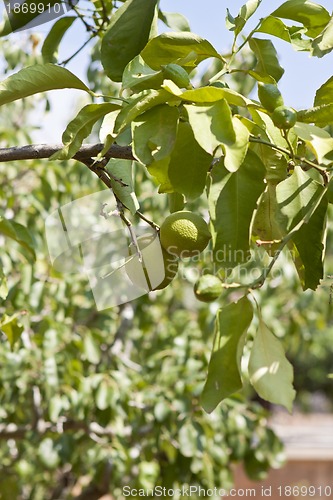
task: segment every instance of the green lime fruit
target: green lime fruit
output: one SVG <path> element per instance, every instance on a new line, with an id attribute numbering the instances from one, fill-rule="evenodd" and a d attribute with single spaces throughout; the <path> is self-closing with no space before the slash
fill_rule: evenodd
<path id="1" fill-rule="evenodd" d="M 258 82 L 258 96 L 261 103 L 267 111 L 272 112 L 277 108 L 284 105 L 283 98 L 276 84 L 266 84 L 262 82 Z"/>
<path id="2" fill-rule="evenodd" d="M 200 277 L 194 286 L 194 293 L 196 297 L 199 301 L 206 302 L 211 302 L 217 299 L 221 294 L 223 290 L 223 286 L 219 278 L 211 274 L 207 274 Z"/>
<path id="3" fill-rule="evenodd" d="M 142 256 L 142 262 L 140 262 L 136 248 L 132 242 L 129 247 L 129 256 L 133 257 L 127 261 L 125 267 L 126 273 L 133 284 L 144 289 L 148 292 L 166 288 L 176 276 L 178 269 L 178 260 L 175 256 L 168 253 L 165 249 L 161 247 L 158 236 L 150 234 L 141 236 L 137 240 Z M 163 260 L 163 266 L 161 266 L 161 255 Z"/>
<path id="4" fill-rule="evenodd" d="M 181 66 L 177 64 L 171 63 L 162 67 L 162 71 L 165 78 L 173 81 L 178 87 L 183 88 L 192 88 L 189 76 L 186 70 Z"/>
<path id="5" fill-rule="evenodd" d="M 160 231 L 160 238 L 163 248 L 170 253 L 179 257 L 192 257 L 203 251 L 209 243 L 211 236 L 208 226 L 204 219 L 199 215 L 189 211 L 179 211 L 171 214 L 167 217 L 161 226 Z"/>
<path id="6" fill-rule="evenodd" d="M 276 108 L 273 113 L 271 117 L 273 122 L 275 126 L 281 129 L 289 129 L 293 127 L 296 123 L 297 119 L 297 112 L 292 108 L 284 106 L 279 106 L 281 107 Z"/>

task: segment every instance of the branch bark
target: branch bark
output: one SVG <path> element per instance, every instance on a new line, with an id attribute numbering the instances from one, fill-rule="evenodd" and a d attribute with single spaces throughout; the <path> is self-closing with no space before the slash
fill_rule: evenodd
<path id="1" fill-rule="evenodd" d="M 19 160 L 45 159 L 53 156 L 52 155 L 63 148 L 63 144 L 57 144 L 53 145 L 49 144 L 34 144 L 20 147 L 0 148 L 0 162 L 6 162 Z M 74 155 L 73 159 L 80 161 L 84 163 L 88 160 L 97 156 L 103 149 L 104 145 L 100 142 L 95 144 L 88 144 L 81 146 L 78 152 Z M 135 159 L 132 153 L 131 147 L 127 146 L 121 146 L 114 144 L 110 148 L 105 155 L 105 159 L 115 158 L 133 160 Z"/>

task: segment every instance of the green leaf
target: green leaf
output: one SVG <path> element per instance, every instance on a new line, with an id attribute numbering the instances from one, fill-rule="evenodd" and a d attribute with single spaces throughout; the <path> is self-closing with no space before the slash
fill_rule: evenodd
<path id="1" fill-rule="evenodd" d="M 250 249 L 249 245 L 251 220 L 259 198 L 265 188 L 264 180 L 265 168 L 258 156 L 249 149 L 244 161 L 237 172 L 229 173 L 221 163 L 216 164 L 212 171 L 212 183 L 210 187 L 208 196 L 210 213 L 213 230 L 214 263 L 219 268 L 230 268 L 248 260 L 250 255 Z"/>
<path id="2" fill-rule="evenodd" d="M 198 431 L 191 421 L 186 421 L 180 428 L 178 437 L 179 443 L 179 449 L 181 454 L 185 457 L 192 457 L 196 455 L 198 450 L 198 442 L 199 436 Z"/>
<path id="3" fill-rule="evenodd" d="M 0 83 L 0 106 L 19 99 L 39 93 L 51 90 L 69 88 L 83 90 L 89 93 L 91 92 L 84 83 L 67 69 L 48 63 L 43 65 L 39 64 L 24 68 L 17 73 L 12 75 Z"/>
<path id="4" fill-rule="evenodd" d="M 330 15 L 324 7 L 316 3 L 314 3 L 308 0 L 288 0 L 271 13 L 272 16 L 279 17 L 295 21 L 303 24 L 306 29 L 307 27 L 307 35 L 310 37 L 318 36 L 320 33 L 330 21 Z"/>
<path id="5" fill-rule="evenodd" d="M 139 208 L 139 203 L 137 199 L 134 191 L 133 176 L 133 166 L 132 162 L 128 160 L 118 159 L 110 159 L 108 163 L 105 168 L 109 171 L 111 175 L 111 179 L 112 189 L 114 193 L 124 206 L 129 209 L 132 214 L 136 213 Z M 115 179 L 118 179 L 122 182 L 119 182 Z M 124 183 L 125 185 L 121 184 Z"/>
<path id="6" fill-rule="evenodd" d="M 20 337 L 24 329 L 23 325 L 19 322 L 18 318 L 18 314 L 14 314 L 13 316 L 4 315 L 0 322 L 0 329 L 6 336 L 10 344 L 11 349 L 13 350 L 15 344 Z"/>
<path id="7" fill-rule="evenodd" d="M 328 203 L 333 204 L 333 178 L 331 178 L 327 187 L 327 193 Z"/>
<path id="8" fill-rule="evenodd" d="M 182 66 L 192 68 L 207 58 L 212 57 L 220 58 L 222 57 L 208 41 L 192 33 L 186 32 L 168 32 L 160 35 L 150 40 L 142 51 L 141 56 L 152 69 L 160 70 L 162 66 L 171 63 L 176 63 Z"/>
<path id="9" fill-rule="evenodd" d="M 171 107 L 165 104 L 162 104 L 151 109 L 137 117 L 132 123 L 133 151 L 134 156 L 142 163 L 146 165 L 151 164 L 154 160 L 158 161 L 170 155 L 173 149 L 176 139 L 179 116 L 179 111 L 177 107 Z"/>
<path id="10" fill-rule="evenodd" d="M 298 253 L 293 259 L 304 290 L 309 289 L 316 290 L 324 274 L 323 265 L 324 239 L 325 235 L 328 198 L 324 196 L 319 205 L 310 218 L 307 224 L 303 224 L 293 237 L 293 241 Z"/>
<path id="11" fill-rule="evenodd" d="M 159 463 L 156 461 L 147 461 L 141 460 L 139 463 L 138 470 L 139 474 L 138 475 L 138 486 L 140 487 L 140 491 L 149 490 L 151 491 L 156 485 L 161 474 Z"/>
<path id="12" fill-rule="evenodd" d="M 37 454 L 38 458 L 42 464 L 46 469 L 55 469 L 59 466 L 60 462 L 60 457 L 56 449 L 55 444 L 52 439 L 49 437 L 43 439 L 40 443 L 37 450 Z"/>
<path id="13" fill-rule="evenodd" d="M 302 36 L 307 29 L 296 26 L 289 27 L 284 24 L 282 20 L 276 17 L 272 16 L 268 16 L 262 20 L 260 27 L 255 31 L 258 32 L 269 34 L 281 39 L 291 44 L 294 50 L 303 51 L 310 50 L 311 46 L 311 41 L 307 39 L 303 39 Z"/>
<path id="14" fill-rule="evenodd" d="M 149 89 L 143 91 L 138 94 L 135 94 L 128 104 L 124 105 L 118 116 L 116 120 L 115 125 L 114 131 L 118 134 L 124 130 L 128 124 L 132 122 L 135 118 L 141 114 L 157 105 L 162 104 L 166 102 L 172 102 L 174 99 L 170 93 L 163 89 L 157 90 L 153 90 Z"/>
<path id="15" fill-rule="evenodd" d="M 2 267 L 0 267 L 0 299 L 1 299 L 5 300 L 8 294 L 8 290 L 7 279 L 5 275 Z"/>
<path id="16" fill-rule="evenodd" d="M 279 246 L 278 242 L 285 236 L 284 223 L 284 218 L 277 203 L 276 192 L 276 185 L 269 183 L 260 200 L 253 224 L 252 233 L 261 240 L 267 242 L 272 242 L 264 247 L 270 255 L 274 255 Z"/>
<path id="17" fill-rule="evenodd" d="M 241 8 L 236 18 L 231 17 L 228 8 L 227 11 L 227 19 L 229 23 L 229 30 L 235 32 L 235 38 L 241 32 L 249 18 L 255 13 L 261 3 L 262 0 L 248 0 Z"/>
<path id="18" fill-rule="evenodd" d="M 178 97 L 183 100 L 201 104 L 215 102 L 224 99 L 230 104 L 237 106 L 246 107 L 250 106 L 255 107 L 260 107 L 254 103 L 254 102 L 233 90 L 226 88 L 219 88 L 212 86 L 208 86 L 192 90 L 187 90 L 182 93 L 178 94 Z"/>
<path id="19" fill-rule="evenodd" d="M 218 146 L 222 144 L 234 143 L 235 139 L 235 132 L 233 128 L 231 111 L 225 99 L 221 99 L 212 105 L 195 105 L 189 104 L 184 106 L 187 112 L 190 124 L 193 130 L 195 138 L 202 148 L 210 154 L 213 155 Z"/>
<path id="20" fill-rule="evenodd" d="M 96 406 L 99 410 L 103 410 L 107 409 L 110 405 L 109 403 L 110 399 L 109 397 L 111 388 L 108 383 L 106 379 L 102 379 L 102 380 L 98 387 L 95 398 Z"/>
<path id="21" fill-rule="evenodd" d="M 173 193 L 174 189 L 169 178 L 168 172 L 169 170 L 170 157 L 168 157 L 158 161 L 154 161 L 152 164 L 147 167 L 149 172 L 155 179 L 158 184 L 160 184 L 159 189 L 159 193 Z"/>
<path id="22" fill-rule="evenodd" d="M 63 398 L 58 394 L 56 394 L 50 399 L 49 404 L 49 416 L 51 421 L 53 422 L 57 422 L 60 414 L 63 409 Z"/>
<path id="23" fill-rule="evenodd" d="M 314 180 L 298 166 L 296 166 L 293 174 L 288 178 L 277 185 L 277 200 L 282 214 L 286 216 L 286 228 L 288 232 L 298 225 L 301 222 L 307 222 L 316 208 L 325 190 L 322 184 Z"/>
<path id="24" fill-rule="evenodd" d="M 93 336 L 88 330 L 84 334 L 83 344 L 85 357 L 90 363 L 95 364 L 97 365 L 100 361 L 101 357 L 101 352 L 100 347 Z"/>
<path id="25" fill-rule="evenodd" d="M 249 133 L 247 129 L 239 118 L 233 115 L 232 120 L 236 138 L 233 144 L 225 144 L 223 147 L 225 154 L 224 165 L 230 172 L 234 172 L 238 170 L 238 169 L 245 159 L 249 144 Z"/>
<path id="26" fill-rule="evenodd" d="M 294 127 L 295 132 L 306 144 L 313 153 L 320 164 L 326 163 L 330 163 L 332 162 L 324 157 L 328 154 L 332 152 L 333 148 L 333 139 L 328 132 L 316 126 L 298 122 Z"/>
<path id="27" fill-rule="evenodd" d="M 56 63 L 58 59 L 58 49 L 61 42 L 66 32 L 77 18 L 78 17 L 63 17 L 58 20 L 52 27 L 44 41 L 41 52 L 42 54 L 44 63 Z"/>
<path id="28" fill-rule="evenodd" d="M 333 77 L 332 75 L 316 92 L 314 103 L 314 106 L 318 106 L 328 104 L 328 105 L 332 105 L 333 101 Z"/>
<path id="29" fill-rule="evenodd" d="M 201 404 L 206 412 L 211 413 L 223 399 L 238 391 L 242 388 L 242 383 L 239 370 L 240 362 L 239 344 L 241 338 L 247 331 L 252 320 L 253 314 L 252 306 L 247 297 L 244 297 L 236 303 L 232 303 L 220 310 L 217 315 L 215 326 L 215 333 L 214 344 L 208 368 L 208 374 L 201 398 Z"/>
<path id="30" fill-rule="evenodd" d="M 34 247 L 35 245 L 32 237 L 28 229 L 21 224 L 16 222 L 12 220 L 8 220 L 0 217 L 0 233 L 9 238 L 16 241 L 17 243 L 28 251 L 28 255 L 25 256 L 30 260 L 32 259 L 35 260 L 36 256 Z"/>
<path id="31" fill-rule="evenodd" d="M 258 329 L 255 336 L 251 351 L 249 362 L 249 370 L 250 382 L 260 397 L 272 403 L 281 405 L 285 407 L 291 412 L 292 408 L 292 403 L 296 394 L 293 388 L 293 369 L 286 357 L 282 346 L 280 342 L 260 318 Z"/>
<path id="32" fill-rule="evenodd" d="M 282 148 L 288 149 L 289 147 L 286 141 L 282 135 L 281 130 L 274 125 L 271 117 L 267 114 L 256 109 L 252 108 L 250 110 L 254 123 L 259 126 L 259 128 L 264 130 L 264 136 L 260 130 L 258 132 L 260 136 L 265 139 Z M 292 129 L 289 132 L 289 141 L 292 143 L 297 141 L 296 136 Z M 256 127 L 253 128 L 256 130 L 258 130 Z"/>
<path id="33" fill-rule="evenodd" d="M 325 104 L 304 110 L 299 110 L 297 113 L 297 121 L 305 123 L 313 123 L 319 126 L 323 127 L 333 123 L 333 101 L 329 104 Z"/>
<path id="34" fill-rule="evenodd" d="M 231 110 L 225 99 L 223 99 L 211 105 L 184 105 L 187 111 L 190 123 L 197 141 L 204 150 L 212 155 L 220 145 L 225 153 L 224 165 L 230 171 L 236 171 L 244 160 L 247 151 L 249 134 L 246 128 L 236 117 L 232 117 Z"/>
<path id="35" fill-rule="evenodd" d="M 269 184 L 277 184 L 283 180 L 287 177 L 287 167 L 288 167 L 286 159 L 282 153 L 275 151 L 269 146 L 258 142 L 259 143 L 251 143 L 251 150 L 255 152 L 259 157 L 265 166 L 266 170 L 265 178 Z M 256 126 L 249 128 L 250 132 L 254 135 L 259 136 L 264 140 L 270 142 L 270 138 L 263 129 Z M 242 122 L 247 125 L 254 122 L 251 122 L 246 119 L 242 118 Z"/>
<path id="36" fill-rule="evenodd" d="M 288 28 L 281 20 L 277 18 L 272 16 L 268 16 L 261 21 L 260 27 L 255 32 L 260 32 L 268 34 L 273 35 L 287 42 L 291 43 L 290 33 Z"/>
<path id="37" fill-rule="evenodd" d="M 179 13 L 169 12 L 160 12 L 159 16 L 162 21 L 172 30 L 184 32 L 190 32 L 191 30 L 189 23 L 186 17 Z"/>
<path id="38" fill-rule="evenodd" d="M 190 199 L 195 199 L 201 195 L 205 187 L 208 170 L 213 157 L 203 150 L 196 141 L 192 129 L 188 123 L 179 122 L 176 143 L 170 159 L 168 174 L 169 178 L 174 190 L 184 195 Z"/>
<path id="39" fill-rule="evenodd" d="M 137 55 L 133 60 L 129 62 L 124 71 L 122 81 L 122 85 L 125 89 L 129 88 L 133 91 L 138 92 L 142 90 L 159 88 L 163 82 L 164 78 L 162 71 L 155 71 L 148 66 L 144 61 L 140 55 Z"/>
<path id="40" fill-rule="evenodd" d="M 126 66 L 134 57 L 138 55 L 148 42 L 151 28 L 153 22 L 157 0 L 128 0 L 111 16 L 111 20 L 108 28 L 102 39 L 101 48 L 101 61 L 108 78 L 119 83 L 122 79 L 123 72 Z"/>
<path id="41" fill-rule="evenodd" d="M 183 195 L 179 193 L 170 193 L 168 196 L 168 201 L 170 213 L 173 213 L 184 209 L 185 205 L 185 201 Z"/>
<path id="42" fill-rule="evenodd" d="M 110 148 L 116 137 L 116 135 L 114 132 L 115 122 L 120 111 L 121 110 L 117 109 L 111 112 L 104 116 L 99 132 L 100 141 L 104 143 L 104 147 L 101 155 L 105 154 L 106 151 Z"/>
<path id="43" fill-rule="evenodd" d="M 333 16 L 327 25 L 322 32 L 312 42 L 312 55 L 320 58 L 332 51 L 333 47 Z"/>
<path id="44" fill-rule="evenodd" d="M 119 108 L 119 106 L 111 103 L 103 103 L 101 104 L 89 104 L 83 107 L 72 121 L 68 124 L 66 129 L 63 134 L 62 138 L 64 146 L 61 150 L 53 154 L 50 158 L 50 160 L 63 160 L 72 158 L 80 148 L 84 139 L 90 134 L 95 123 L 109 113 Z"/>
<path id="45" fill-rule="evenodd" d="M 275 48 L 271 41 L 266 39 L 250 38 L 249 43 L 250 47 L 254 53 L 256 57 L 257 61 L 256 67 L 253 69 L 259 74 L 264 77 L 268 75 L 273 77 L 277 83 L 284 73 L 284 69 L 280 65 L 278 56 Z"/>

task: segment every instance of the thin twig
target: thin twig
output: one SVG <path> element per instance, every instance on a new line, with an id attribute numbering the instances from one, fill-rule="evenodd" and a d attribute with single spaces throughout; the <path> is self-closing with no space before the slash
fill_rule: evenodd
<path id="1" fill-rule="evenodd" d="M 94 34 L 92 34 L 72 55 L 63 61 L 59 63 L 60 66 L 64 66 L 66 65 L 82 51 L 90 42 L 96 35 Z"/>
<path id="2" fill-rule="evenodd" d="M 127 227 L 130 235 L 131 240 L 136 250 L 136 254 L 138 255 L 139 262 L 142 263 L 143 261 L 142 253 L 139 246 L 135 231 L 131 222 L 126 216 L 124 212 L 124 206 L 117 196 L 116 196 L 114 192 L 113 193 L 116 199 L 117 207 L 119 214 L 120 217 L 124 223 Z"/>
<path id="3" fill-rule="evenodd" d="M 295 154 L 291 143 L 289 139 L 289 130 L 287 130 L 283 129 L 281 132 L 282 137 L 284 138 L 288 145 L 290 152 L 289 156 L 294 160 L 295 158 Z"/>
<path id="4" fill-rule="evenodd" d="M 152 227 L 153 227 L 154 230 L 158 232 L 160 229 L 159 225 L 156 224 L 156 223 L 149 219 L 144 216 L 144 214 L 138 210 L 136 213 L 141 219 Z"/>

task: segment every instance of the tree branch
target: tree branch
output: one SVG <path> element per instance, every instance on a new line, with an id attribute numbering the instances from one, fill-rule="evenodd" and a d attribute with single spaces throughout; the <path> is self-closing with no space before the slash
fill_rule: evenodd
<path id="1" fill-rule="evenodd" d="M 18 160 L 45 159 L 50 157 L 55 153 L 63 148 L 63 144 L 57 144 L 53 145 L 47 144 L 35 144 L 33 145 L 28 145 L 20 147 L 0 148 L 0 162 L 6 162 Z M 104 144 L 100 143 L 95 144 L 88 144 L 81 146 L 78 152 L 74 155 L 73 159 L 80 161 L 84 163 L 87 160 L 97 156 L 104 148 Z M 131 147 L 127 146 L 121 146 L 113 144 L 110 149 L 106 152 L 104 157 L 107 159 L 114 158 L 134 160 Z"/>

